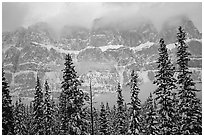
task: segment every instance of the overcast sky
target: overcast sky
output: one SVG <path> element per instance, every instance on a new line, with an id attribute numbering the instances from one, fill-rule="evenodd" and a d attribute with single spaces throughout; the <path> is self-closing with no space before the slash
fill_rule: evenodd
<path id="1" fill-rule="evenodd" d="M 65 25 L 76 26 L 80 26 L 88 28 L 91 28 L 95 19 L 103 18 L 103 25 L 112 24 L 116 24 L 120 23 L 124 25 L 135 25 L 142 20 L 145 19 L 151 20 L 158 29 L 162 28 L 163 23 L 169 20 L 174 20 L 174 17 L 184 15 L 188 17 L 193 21 L 195 25 L 201 33 L 202 27 L 202 3 L 166 3 L 98 3 L 100 2 L 94 3 L 30 3 L 5 3 L 5 1 L 2 5 L 2 31 L 10 31 L 22 26 L 26 27 L 33 24 L 37 22 L 46 22 L 52 26 L 54 30 L 59 30 Z"/>

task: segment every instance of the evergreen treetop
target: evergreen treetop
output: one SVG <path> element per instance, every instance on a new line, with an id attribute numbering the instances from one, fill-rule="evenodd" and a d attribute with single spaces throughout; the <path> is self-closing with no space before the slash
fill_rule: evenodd
<path id="1" fill-rule="evenodd" d="M 100 126 L 99 130 L 100 134 L 104 135 L 108 135 L 109 131 L 108 130 L 108 125 L 109 127 L 108 123 L 106 111 L 105 107 L 103 103 L 101 103 L 101 108 L 99 122 L 100 120 Z"/>
<path id="2" fill-rule="evenodd" d="M 16 135 L 26 135 L 28 131 L 27 130 L 26 123 L 25 119 L 26 121 L 26 112 L 25 107 L 21 100 L 21 98 L 18 98 L 20 99 L 16 101 L 14 113 L 14 119 L 15 125 L 14 130 Z"/>
<path id="3" fill-rule="evenodd" d="M 50 92 L 49 90 L 49 86 L 47 80 L 46 80 L 44 85 L 45 89 L 44 102 L 44 118 L 43 116 L 44 124 L 44 133 L 45 135 L 49 135 L 53 134 L 55 129 L 54 130 L 55 122 L 55 115 L 54 117 L 55 112 L 53 103 L 54 103 L 51 98 Z"/>
<path id="4" fill-rule="evenodd" d="M 179 125 L 181 134 L 192 134 L 190 135 L 197 134 L 202 134 L 202 124 L 201 120 L 202 118 L 201 109 L 201 104 L 200 100 L 196 97 L 196 92 L 200 91 L 196 89 L 195 83 L 191 77 L 192 72 L 189 69 L 190 54 L 188 50 L 188 46 L 185 40 L 186 40 L 186 34 L 182 28 L 181 25 L 178 30 L 177 37 L 177 41 L 176 45 L 177 49 L 177 57 L 178 71 L 177 82 L 179 86 L 178 90 L 179 90 L 178 94 L 179 100 L 178 109 L 180 116 L 180 120 Z"/>
<path id="5" fill-rule="evenodd" d="M 173 121 L 175 112 L 173 104 L 174 104 L 173 99 L 173 93 L 176 88 L 175 81 L 176 83 L 176 79 L 174 77 L 175 72 L 175 68 L 171 62 L 171 61 L 168 54 L 166 44 L 165 44 L 163 39 L 160 39 L 159 46 L 160 44 L 159 51 L 159 57 L 157 62 L 158 66 L 158 70 L 156 75 L 156 79 L 154 82 L 158 87 L 154 92 L 154 93 L 156 96 L 156 100 L 159 105 L 158 109 L 158 113 L 160 116 L 160 123 L 159 127 L 161 130 L 161 134 L 167 135 L 169 134 L 173 134 L 173 133 L 172 129 L 174 128 L 173 125 L 175 125 Z"/>
<path id="6" fill-rule="evenodd" d="M 35 94 L 33 104 L 33 120 L 34 118 L 33 123 L 33 133 L 38 135 L 42 135 L 44 134 L 43 119 L 43 94 L 39 78 L 37 75 L 37 81 L 35 89 Z"/>
<path id="7" fill-rule="evenodd" d="M 138 83 L 138 77 L 137 73 L 134 72 L 134 70 L 132 70 L 131 75 L 131 79 L 129 85 L 130 85 L 131 97 L 131 102 L 129 103 L 130 107 L 130 122 L 129 131 L 127 131 L 131 134 L 135 134 L 133 135 L 140 134 L 142 126 L 141 128 L 141 117 L 140 113 L 141 109 L 141 102 L 139 98 L 138 97 L 140 89 L 139 90 Z"/>
<path id="8" fill-rule="evenodd" d="M 60 95 L 60 102 L 59 104 L 61 124 L 61 134 L 69 134 L 73 135 L 78 134 L 86 134 L 84 130 L 84 125 L 86 122 L 85 117 L 83 114 L 83 109 L 85 97 L 85 95 L 83 91 L 77 88 L 81 85 L 81 83 L 78 79 L 78 77 L 76 71 L 75 71 L 71 56 L 72 55 L 67 54 L 65 57 L 65 64 L 64 62 L 65 67 L 63 70 L 63 80 L 61 84 L 62 91 Z"/>
<path id="9" fill-rule="evenodd" d="M 119 82 L 118 85 L 116 92 L 118 93 L 117 104 L 118 105 L 117 110 L 116 125 L 116 134 L 123 135 L 125 135 L 127 132 L 126 117 L 126 113 L 124 109 L 124 102 L 123 104 L 124 100 L 122 94 L 122 90 Z"/>
<path id="10" fill-rule="evenodd" d="M 158 124 L 157 117 L 156 108 L 155 110 L 154 101 L 152 95 L 152 93 L 150 93 L 150 95 L 147 100 L 147 106 L 146 110 L 147 108 L 146 117 L 145 119 L 147 124 L 146 129 L 147 134 L 146 132 L 146 134 L 150 135 L 154 135 L 159 134 Z"/>

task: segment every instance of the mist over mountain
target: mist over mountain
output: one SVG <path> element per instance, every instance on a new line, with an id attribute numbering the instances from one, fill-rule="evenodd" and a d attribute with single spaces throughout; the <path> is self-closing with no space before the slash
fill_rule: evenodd
<path id="1" fill-rule="evenodd" d="M 80 2 L 2 2 L 2 135 L 9 135 L 178 135 L 202 135 L 202 2 L 88 2 L 84 3 Z"/>
<path id="2" fill-rule="evenodd" d="M 31 3 L 8 3 L 4 2 L 2 12 L 2 27 L 3 31 L 12 31 L 21 26 L 26 27 L 30 26 L 39 22 L 45 22 L 51 26 L 53 30 L 57 33 L 61 32 L 64 26 L 75 26 L 90 29 L 94 27 L 99 27 L 110 26 L 115 27 L 119 29 L 128 29 L 137 26 L 142 23 L 146 21 L 151 21 L 159 32 L 163 26 L 167 22 L 175 20 L 175 17 L 181 16 L 185 16 L 189 18 L 200 31 L 202 30 L 202 11 L 202 4 L 198 2 L 194 3 L 184 2 L 180 3 L 176 2 L 160 3 L 141 3 L 143 2 L 137 3 L 100 3 L 101 2 L 93 3 Z M 178 23 L 173 22 L 175 26 L 178 26 L 180 19 L 181 18 L 177 18 L 176 21 Z"/>
<path id="3" fill-rule="evenodd" d="M 84 82 L 81 88 L 88 92 L 89 90 L 89 77 L 92 76 L 93 88 L 96 101 L 100 102 L 108 96 L 114 98 L 117 84 L 119 82 L 123 85 L 125 100 L 128 101 L 129 90 L 126 84 L 129 79 L 131 70 L 134 70 L 138 72 L 140 80 L 141 92 L 139 96 L 143 102 L 149 94 L 149 92 L 153 92 L 155 87 L 152 83 L 157 66 L 156 61 L 158 57 L 158 42 L 160 38 L 164 38 L 166 44 L 169 50 L 170 56 L 175 64 L 175 55 L 176 51 L 175 46 L 177 30 L 178 26 L 182 26 L 187 33 L 187 42 L 192 55 L 191 58 L 190 67 L 193 72 L 193 78 L 198 83 L 198 87 L 201 88 L 202 48 L 202 35 L 191 20 L 184 16 L 179 16 L 178 21 L 175 20 L 167 22 L 163 25 L 162 29 L 158 31 L 154 24 L 149 20 L 128 28 L 124 28 L 113 23 L 113 24 L 104 25 L 103 18 L 97 19 L 95 20 L 92 28 L 88 29 L 83 27 L 65 25 L 62 30 L 56 34 L 52 27 L 48 23 L 42 22 L 37 23 L 25 28 L 22 27 L 10 32 L 3 32 L 2 37 L 2 49 L 4 69 L 11 88 L 12 95 L 14 99 L 19 96 L 22 96 L 26 102 L 33 98 L 37 74 L 39 76 L 42 83 L 47 79 L 50 84 L 52 95 L 56 98 L 59 96 L 62 77 L 62 72 L 65 54 L 71 54 L 79 76 Z M 114 103 L 114 99 L 110 100 Z"/>

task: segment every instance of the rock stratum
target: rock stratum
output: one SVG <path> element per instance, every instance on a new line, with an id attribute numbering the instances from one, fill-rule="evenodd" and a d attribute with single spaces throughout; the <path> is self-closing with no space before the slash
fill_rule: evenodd
<path id="1" fill-rule="evenodd" d="M 124 85 L 128 82 L 130 71 L 134 69 L 139 75 L 141 84 L 144 83 L 154 81 L 154 74 L 157 68 L 156 61 L 158 57 L 158 42 L 160 38 L 164 38 L 173 62 L 175 63 L 176 57 L 176 48 L 175 44 L 176 40 L 176 35 L 178 26 L 172 26 L 167 24 L 158 32 L 152 23 L 148 22 L 134 28 L 123 30 L 108 27 L 87 29 L 78 27 L 71 27 L 65 26 L 60 35 L 56 38 L 52 29 L 45 23 L 38 23 L 27 28 L 20 28 L 12 32 L 3 32 L 2 37 L 2 61 L 11 90 L 12 95 L 14 98 L 20 96 L 28 99 L 33 98 L 37 75 L 39 75 L 42 85 L 47 78 L 53 95 L 56 99 L 61 91 L 60 89 L 62 78 L 62 72 L 65 54 L 71 54 L 73 59 L 74 64 L 80 79 L 84 81 L 81 88 L 88 92 L 90 76 L 92 80 L 93 91 L 96 94 L 114 93 L 118 82 Z M 192 21 L 186 18 L 182 20 L 181 25 L 187 33 L 187 42 L 191 54 L 190 68 L 193 72 L 193 78 L 197 83 L 201 83 L 202 63 L 202 35 L 194 25 Z"/>

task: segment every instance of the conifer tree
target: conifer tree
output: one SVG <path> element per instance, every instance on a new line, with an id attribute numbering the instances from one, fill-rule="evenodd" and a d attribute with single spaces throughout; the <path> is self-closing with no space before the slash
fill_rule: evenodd
<path id="1" fill-rule="evenodd" d="M 113 105 L 113 107 L 110 112 L 110 126 L 112 127 L 110 133 L 112 135 L 116 135 L 117 133 L 116 134 L 117 127 L 116 129 L 117 121 L 117 110 L 115 105 Z"/>
<path id="2" fill-rule="evenodd" d="M 140 90 L 138 86 L 138 75 L 133 71 L 135 70 L 132 70 L 131 75 L 131 79 L 129 83 L 131 92 L 131 96 L 130 109 L 130 121 L 129 130 L 129 134 L 131 134 L 135 135 L 140 134 L 141 130 L 141 117 L 140 113 L 141 107 L 141 102 L 139 98 L 138 97 L 139 92 Z"/>
<path id="3" fill-rule="evenodd" d="M 32 100 L 29 104 L 29 113 L 32 114 L 33 112 L 33 102 Z"/>
<path id="4" fill-rule="evenodd" d="M 176 90 L 176 84 L 175 86 L 176 79 L 174 78 L 175 68 L 172 64 L 170 59 L 169 58 L 166 46 L 163 39 L 160 39 L 159 55 L 158 62 L 157 60 L 158 65 L 158 69 L 157 73 L 155 77 L 157 79 L 153 82 L 159 87 L 154 91 L 154 93 L 156 96 L 156 98 L 155 98 L 159 106 L 158 109 L 158 113 L 160 116 L 160 123 L 159 127 L 161 131 L 161 134 L 167 135 L 172 134 L 174 134 L 172 129 L 174 129 L 174 115 L 175 113 L 173 103 L 174 105 L 173 99 L 173 95 L 175 88 Z"/>
<path id="5" fill-rule="evenodd" d="M 107 128 L 108 134 L 112 134 L 113 128 L 111 123 L 112 121 L 111 117 L 111 113 L 110 109 L 109 104 L 110 103 L 106 102 L 106 113 L 107 117 L 108 129 Z"/>
<path id="6" fill-rule="evenodd" d="M 67 54 L 65 58 L 65 64 L 64 62 L 65 67 L 63 70 L 63 79 L 61 89 L 62 87 L 62 91 L 60 95 L 60 100 L 59 107 L 61 123 L 60 130 L 61 134 L 69 134 L 73 135 L 78 134 L 86 134 L 84 130 L 84 124 L 86 124 L 86 119 L 85 121 L 83 113 L 84 99 L 85 95 L 84 95 L 83 91 L 78 89 L 78 85 L 79 87 L 81 84 L 81 83 L 78 79 L 77 74 L 74 68 L 72 60 L 71 55 Z"/>
<path id="7" fill-rule="evenodd" d="M 100 120 L 100 125 L 99 130 L 100 134 L 104 135 L 108 135 L 108 127 L 109 125 L 108 124 L 107 115 L 105 107 L 103 103 L 101 103 L 101 108 L 99 122 Z"/>
<path id="8" fill-rule="evenodd" d="M 33 134 L 32 131 L 33 115 L 33 109 L 32 100 L 29 105 L 29 107 L 27 104 L 26 111 L 26 116 L 25 121 L 26 127 L 27 135 L 29 135 Z"/>
<path id="9" fill-rule="evenodd" d="M 44 109 L 43 108 L 44 112 L 44 118 L 43 116 L 44 124 L 44 134 L 46 135 L 50 135 L 54 134 L 55 118 L 54 113 L 55 113 L 54 109 L 54 105 L 51 98 L 50 94 L 49 87 L 47 80 L 46 80 L 44 85 L 45 89 L 44 102 L 44 107 L 43 105 Z"/>
<path id="10" fill-rule="evenodd" d="M 43 114 L 43 93 L 41 87 L 40 81 L 38 75 L 37 77 L 37 81 L 35 89 L 35 94 L 33 104 L 33 121 L 32 134 L 41 135 L 45 134 L 44 133 L 43 118 L 44 117 Z"/>
<path id="11" fill-rule="evenodd" d="M 95 135 L 99 135 L 99 128 L 100 126 L 99 117 L 100 119 L 99 114 L 100 114 L 96 108 L 94 107 L 93 106 L 93 111 L 94 125 L 94 133 Z"/>
<path id="12" fill-rule="evenodd" d="M 2 134 L 5 135 L 13 135 L 14 133 L 14 124 L 13 109 L 12 102 L 10 94 L 9 86 L 7 81 L 5 77 L 5 74 L 3 68 L 2 69 Z"/>
<path id="13" fill-rule="evenodd" d="M 61 124 L 60 115 L 59 108 L 59 104 L 56 104 L 54 100 L 54 98 L 52 98 L 52 108 L 54 108 L 55 113 L 54 111 L 55 121 L 54 124 L 55 122 L 54 128 L 55 126 L 54 133 L 56 135 L 60 135 L 60 128 Z"/>
<path id="14" fill-rule="evenodd" d="M 173 91 L 173 102 L 174 116 L 173 123 L 174 125 L 173 126 L 172 133 L 176 135 L 180 134 L 179 125 L 180 118 L 179 120 L 180 115 L 178 110 L 179 108 L 178 104 L 179 102 L 178 94 L 177 91 L 178 93 L 177 89 L 174 93 Z"/>
<path id="15" fill-rule="evenodd" d="M 188 47 L 185 40 L 186 40 L 186 34 L 182 28 L 183 27 L 179 27 L 177 35 L 177 45 L 176 43 L 177 51 L 177 55 L 178 73 L 177 82 L 179 86 L 179 94 L 178 92 L 179 100 L 179 105 L 178 109 L 180 116 L 180 120 L 179 125 L 181 134 L 192 134 L 190 135 L 197 134 L 202 134 L 202 121 L 201 104 L 200 100 L 196 97 L 196 92 L 200 91 L 196 89 L 195 84 L 195 83 L 191 77 L 192 72 L 189 69 L 190 53 L 187 51 Z"/>
<path id="16" fill-rule="evenodd" d="M 20 97 L 18 101 L 16 101 L 16 103 L 14 113 L 14 120 L 15 122 L 14 131 L 16 135 L 26 135 L 27 133 L 27 127 L 26 123 L 25 119 L 26 121 L 26 116 L 25 107 L 21 100 L 21 99 Z"/>
<path id="17" fill-rule="evenodd" d="M 146 116 L 145 120 L 147 124 L 146 127 L 146 134 L 151 135 L 155 135 L 160 133 L 158 132 L 159 130 L 157 126 L 158 125 L 157 118 L 156 109 L 155 111 L 154 103 L 151 92 L 150 95 L 147 100 L 147 109 Z"/>
<path id="18" fill-rule="evenodd" d="M 106 112 L 109 113 L 110 113 L 110 109 L 109 104 L 110 103 L 106 102 Z"/>
<path id="19" fill-rule="evenodd" d="M 123 135 L 125 135 L 127 131 L 126 124 L 126 120 L 124 106 L 124 102 L 123 104 L 124 100 L 122 94 L 122 90 L 119 82 L 118 85 L 117 90 L 116 92 L 118 93 L 117 104 L 117 116 L 116 121 L 117 119 L 116 124 L 117 122 L 116 127 L 116 134 Z"/>
<path id="20" fill-rule="evenodd" d="M 149 123 L 148 123 L 146 118 L 147 118 L 148 104 L 148 97 L 146 101 L 145 99 L 145 101 L 142 105 L 141 103 L 141 122 L 142 120 L 141 125 L 142 129 L 141 130 L 141 134 L 146 135 L 148 135 L 147 126 Z"/>
<path id="21" fill-rule="evenodd" d="M 125 128 L 126 132 L 125 134 L 128 134 L 128 130 L 129 120 L 129 111 L 126 101 L 124 104 L 124 112 L 125 122 L 125 126 L 126 130 Z"/>

